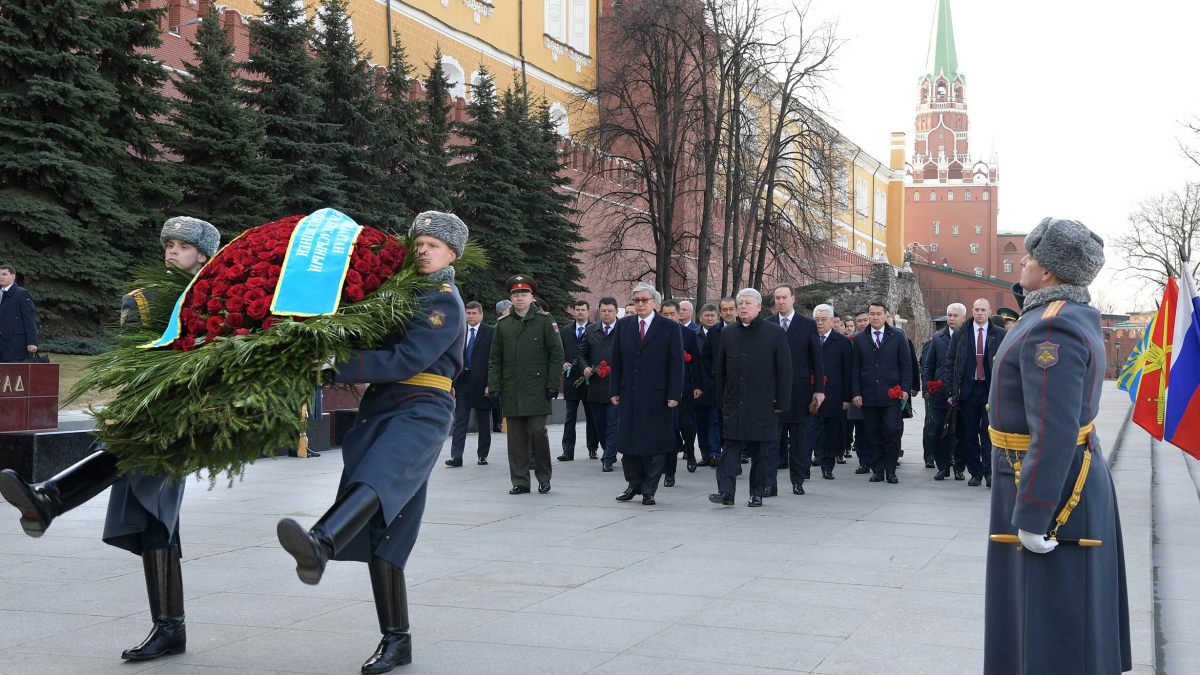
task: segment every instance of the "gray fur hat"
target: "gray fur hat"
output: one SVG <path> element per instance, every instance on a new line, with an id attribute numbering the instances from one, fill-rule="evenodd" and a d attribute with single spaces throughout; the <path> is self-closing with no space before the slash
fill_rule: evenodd
<path id="1" fill-rule="evenodd" d="M 417 215 L 410 230 L 411 236 L 426 235 L 434 237 L 446 243 L 456 253 L 457 257 L 461 257 L 468 239 L 469 232 L 467 227 L 460 218 L 453 214 L 436 211 L 426 211 Z"/>
<path id="2" fill-rule="evenodd" d="M 1104 240 L 1080 222 L 1046 217 L 1024 240 L 1025 250 L 1045 268 L 1067 284 L 1086 287 L 1093 281 L 1105 263 Z"/>
<path id="3" fill-rule="evenodd" d="M 165 249 L 169 240 L 173 239 L 193 245 L 207 258 L 211 259 L 220 247 L 220 235 L 217 229 L 210 223 L 193 217 L 181 216 L 170 218 L 165 222 L 160 235 L 160 240 Z"/>

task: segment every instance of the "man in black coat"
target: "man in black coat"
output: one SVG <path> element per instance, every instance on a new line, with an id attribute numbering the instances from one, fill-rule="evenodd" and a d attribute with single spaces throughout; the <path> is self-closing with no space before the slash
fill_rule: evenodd
<path id="1" fill-rule="evenodd" d="M 478 428 L 478 440 L 477 453 L 479 465 L 486 465 L 491 443 L 491 416 L 494 405 L 485 392 L 488 380 L 489 357 L 494 327 L 483 323 L 483 311 L 480 303 L 472 301 L 464 305 L 467 325 L 467 335 L 464 356 L 464 369 L 454 382 L 455 404 L 455 415 L 452 434 L 451 458 L 444 463 L 451 467 L 462 467 L 468 426 L 474 410 Z"/>
<path id="2" fill-rule="evenodd" d="M 854 405 L 862 409 L 863 419 L 860 428 L 860 440 L 867 455 L 872 473 L 871 482 L 879 482 L 898 483 L 895 472 L 899 456 L 902 432 L 901 405 L 909 396 L 908 388 L 912 383 L 912 367 L 909 343 L 903 331 L 886 324 L 886 307 L 880 302 L 872 302 L 868 308 L 868 327 L 857 334 L 854 341 L 851 387 Z"/>
<path id="3" fill-rule="evenodd" d="M 989 301 L 981 298 L 974 303 L 972 311 L 973 319 L 971 324 L 960 331 L 952 342 L 947 357 L 947 368 L 950 379 L 949 402 L 958 406 L 958 426 L 957 453 L 965 456 L 966 467 L 972 477 L 967 483 L 971 486 L 979 486 L 984 480 L 991 488 L 991 456 L 992 448 L 988 432 L 989 419 L 986 405 L 991 384 L 992 364 L 998 349 L 1007 332 L 990 323 L 991 310 Z M 962 467 L 956 467 L 960 474 Z"/>
<path id="4" fill-rule="evenodd" d="M 560 388 L 563 394 L 566 410 L 566 416 L 562 440 L 563 452 L 557 461 L 572 461 L 574 457 L 578 408 L 582 405 L 586 422 L 585 426 L 586 442 L 590 458 L 595 460 L 599 443 L 591 409 L 587 402 L 587 394 L 588 386 L 586 381 L 577 388 L 573 383 L 583 377 L 582 370 L 576 370 L 574 366 L 584 332 L 591 323 L 588 319 L 591 305 L 585 300 L 576 300 L 573 308 L 574 322 L 560 332 L 565 361 L 563 365 L 563 380 Z"/>
<path id="5" fill-rule="evenodd" d="M 615 337 L 614 332 L 618 309 L 615 298 L 607 296 L 600 299 L 597 310 L 599 321 L 590 323 L 584 332 L 575 361 L 577 370 L 590 382 L 586 392 L 587 404 L 591 411 L 591 418 L 597 428 L 598 443 L 603 450 L 602 472 L 612 472 L 618 449 L 618 407 L 610 401 L 608 379 L 612 361 L 612 347 Z"/>
<path id="6" fill-rule="evenodd" d="M 703 394 L 693 402 L 693 409 L 697 439 L 701 454 L 699 465 L 716 465 L 716 458 L 720 453 L 720 434 L 713 388 L 713 362 L 715 354 L 710 350 L 709 342 L 719 333 L 717 309 L 715 305 L 708 303 L 701 307 L 699 329 L 696 336 L 700 353 L 701 369 L 700 388 Z"/>
<path id="7" fill-rule="evenodd" d="M 709 496 L 711 502 L 724 505 L 733 505 L 741 454 L 750 456 L 750 507 L 761 507 L 766 484 L 766 448 L 777 435 L 777 416 L 789 408 L 793 391 L 791 353 L 785 331 L 779 326 L 760 317 L 762 298 L 756 289 L 748 288 L 740 291 L 737 298 L 738 320 L 723 329 L 715 364 L 715 389 L 723 420 L 724 449 L 717 467 L 718 492 Z"/>
<path id="8" fill-rule="evenodd" d="M 942 432 L 949 409 L 950 376 L 948 372 L 946 355 L 949 350 L 955 335 L 960 329 L 965 318 L 966 308 L 960 303 L 953 303 L 946 308 L 946 327 L 934 334 L 929 343 L 929 352 L 923 363 L 923 395 L 931 412 L 930 424 L 933 428 L 933 455 L 936 468 L 935 480 L 943 480 L 950 475 L 953 464 L 952 455 L 955 443 L 955 437 L 943 438 Z M 961 469 L 955 472 L 961 477 Z"/>
<path id="9" fill-rule="evenodd" d="M 812 415 L 809 409 L 821 406 L 825 397 L 825 374 L 817 325 L 814 320 L 794 312 L 795 295 L 792 286 L 784 284 L 774 290 L 774 308 L 777 312 L 766 320 L 784 328 L 788 340 L 792 369 L 792 407 L 779 415 L 779 432 L 768 448 L 766 462 L 766 497 L 777 496 L 777 470 L 780 464 L 781 450 L 788 466 L 794 494 L 804 495 L 803 482 L 809 477 L 814 449 L 807 442 L 807 426 Z"/>
<path id="10" fill-rule="evenodd" d="M 674 411 L 683 396 L 683 367 L 682 328 L 675 322 L 667 320 L 654 310 L 662 295 L 650 284 L 640 283 L 633 289 L 634 315 L 625 317 L 617 322 L 613 347 L 609 388 L 612 403 L 618 406 L 619 431 L 619 448 L 623 455 L 622 466 L 629 486 L 616 500 L 628 501 L 640 493 L 643 505 L 653 505 L 655 493 L 664 468 L 667 454 L 675 454 Z"/>
<path id="11" fill-rule="evenodd" d="M 697 466 L 695 454 L 695 444 L 696 430 L 693 415 L 694 400 L 702 394 L 700 387 L 701 373 L 701 361 L 697 338 L 698 329 L 694 330 L 682 326 L 680 303 L 674 300 L 668 300 L 663 303 L 660 313 L 662 317 L 680 323 L 684 361 L 683 370 L 684 375 L 683 394 L 679 404 L 675 409 L 675 429 L 677 437 L 677 447 L 683 450 L 687 463 L 687 472 L 695 472 Z M 674 487 L 678 461 L 678 452 L 667 455 L 664 471 L 664 487 Z"/>
<path id="12" fill-rule="evenodd" d="M 824 376 L 825 397 L 817 412 L 810 420 L 807 427 L 807 443 L 818 455 L 823 479 L 834 480 L 833 470 L 843 445 L 842 432 L 847 409 L 851 401 L 850 383 L 853 361 L 853 342 L 834 328 L 838 323 L 831 306 L 824 304 L 817 306 L 813 311 L 819 337 Z M 793 465 L 792 471 L 794 492 L 803 495 L 803 487 L 795 481 L 797 470 Z"/>
<path id="13" fill-rule="evenodd" d="M 15 268 L 9 265 L 2 265 L 0 269 L 0 362 L 12 363 L 24 361 L 36 355 L 37 350 L 38 336 L 34 304 L 29 291 L 17 285 Z"/>

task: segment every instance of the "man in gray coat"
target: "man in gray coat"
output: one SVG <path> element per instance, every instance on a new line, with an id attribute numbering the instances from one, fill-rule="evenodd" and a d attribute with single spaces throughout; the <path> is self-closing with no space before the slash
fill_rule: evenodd
<path id="1" fill-rule="evenodd" d="M 165 655 L 182 654 L 186 647 L 178 523 L 184 485 L 163 475 L 144 475 L 139 470 L 123 475 L 118 469 L 118 457 L 95 443 L 92 454 L 44 482 L 31 485 L 24 483 L 13 470 L 0 471 L 0 494 L 21 511 L 21 524 L 27 535 L 40 538 L 56 517 L 86 502 L 112 486 L 102 538 L 104 542 L 141 556 L 154 626 L 148 637 L 138 646 L 123 652 L 122 659 L 145 660 Z M 166 264 L 194 275 L 216 254 L 220 243 L 219 232 L 210 223 L 189 217 L 177 217 L 167 220 L 160 234 Z"/>
<path id="2" fill-rule="evenodd" d="M 766 457 L 768 444 L 777 436 L 777 415 L 789 409 L 793 392 L 791 352 L 785 331 L 777 324 L 760 317 L 762 299 L 758 291 L 748 287 L 737 295 L 738 320 L 722 329 L 715 365 L 715 393 L 723 422 L 722 433 L 725 449 L 718 461 L 717 472 L 718 492 L 709 496 L 711 502 L 724 505 L 733 505 L 740 458 L 745 453 L 751 458 L 749 507 L 761 507 L 766 485 Z"/>
<path id="3" fill-rule="evenodd" d="M 1089 306 L 1088 286 L 1104 264 L 1103 240 L 1078 222 L 1045 218 L 1026 238 L 1021 280 L 1012 288 L 1024 314 L 998 349 L 989 395 L 991 458 L 996 476 L 991 501 L 990 541 L 986 563 L 984 675 L 1109 675 L 1132 669 L 1127 594 L 1120 522 L 1113 483 L 1092 422 L 1099 406 L 1106 362 L 1099 311 Z M 1078 546 L 1080 539 L 1100 540 L 1100 546 Z"/>

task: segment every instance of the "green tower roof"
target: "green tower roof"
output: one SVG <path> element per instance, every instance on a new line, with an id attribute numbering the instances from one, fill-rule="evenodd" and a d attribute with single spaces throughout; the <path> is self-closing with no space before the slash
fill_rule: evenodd
<path id="1" fill-rule="evenodd" d="M 947 80 L 952 81 L 959 76 L 951 13 L 949 0 L 936 0 L 936 6 L 925 70 L 922 79 L 934 80 L 940 76 L 945 76 Z"/>

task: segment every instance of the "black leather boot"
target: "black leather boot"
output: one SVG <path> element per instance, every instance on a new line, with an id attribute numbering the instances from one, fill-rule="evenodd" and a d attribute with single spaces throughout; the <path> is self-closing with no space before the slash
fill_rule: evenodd
<path id="1" fill-rule="evenodd" d="M 385 673 L 400 665 L 406 665 L 412 663 L 412 647 L 410 634 L 404 571 L 379 557 L 373 557 L 369 565 L 370 575 L 382 638 L 376 651 L 360 669 L 363 674 Z"/>
<path id="2" fill-rule="evenodd" d="M 329 559 L 348 544 L 367 524 L 380 507 L 380 502 L 374 489 L 362 483 L 355 483 L 340 496 L 333 505 L 311 529 L 307 530 L 295 520 L 288 518 L 278 521 L 277 534 L 282 547 L 296 559 L 298 576 L 302 582 L 311 585 L 318 584 Z"/>
<path id="3" fill-rule="evenodd" d="M 121 475 L 117 468 L 117 456 L 105 451 L 97 451 L 51 478 L 43 483 L 27 484 L 11 469 L 0 471 L 0 496 L 21 511 L 20 523 L 26 534 L 33 537 L 40 537 L 56 517 L 84 503 L 112 485 Z"/>
<path id="4" fill-rule="evenodd" d="M 135 648 L 123 651 L 122 658 L 126 660 L 147 660 L 166 655 L 185 654 L 186 633 L 179 546 L 172 546 L 167 548 L 149 549 L 142 553 L 143 564 L 149 600 L 154 626 L 147 638 Z"/>

